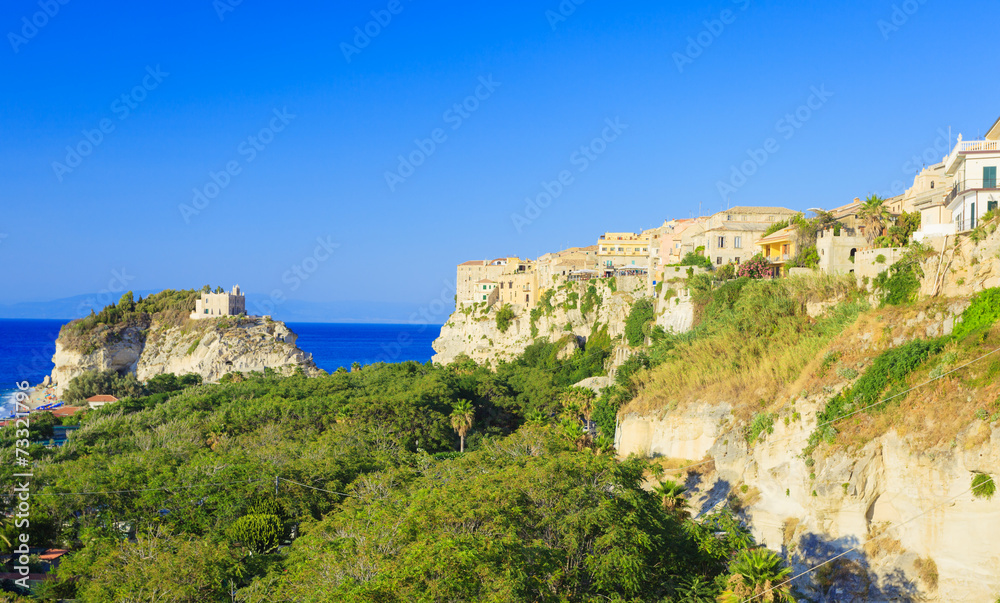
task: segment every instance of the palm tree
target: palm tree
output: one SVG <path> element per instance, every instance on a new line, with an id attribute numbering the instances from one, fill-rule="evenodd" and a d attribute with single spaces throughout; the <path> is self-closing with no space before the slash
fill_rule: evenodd
<path id="1" fill-rule="evenodd" d="M 763 603 L 796 603 L 791 593 L 791 585 L 788 579 L 792 570 L 785 566 L 780 556 L 766 549 L 758 549 L 744 549 L 730 566 L 730 574 L 726 589 L 718 598 L 719 603 L 737 603 L 752 598 Z"/>
<path id="2" fill-rule="evenodd" d="M 682 496 L 688 490 L 682 484 L 668 480 L 662 480 L 653 488 L 653 492 L 657 495 L 661 497 L 662 505 L 666 512 L 680 519 L 686 519 L 689 515 L 687 499 Z"/>
<path id="3" fill-rule="evenodd" d="M 460 437 L 460 452 L 464 452 L 464 443 L 466 435 L 473 425 L 475 410 L 469 400 L 460 399 L 454 404 L 451 416 L 451 425 Z"/>
<path id="4" fill-rule="evenodd" d="M 858 212 L 858 217 L 862 219 L 865 229 L 865 238 L 871 246 L 875 239 L 882 234 L 886 226 L 891 220 L 892 216 L 888 209 L 884 204 L 884 200 L 876 195 L 870 195 L 863 203 Z"/>

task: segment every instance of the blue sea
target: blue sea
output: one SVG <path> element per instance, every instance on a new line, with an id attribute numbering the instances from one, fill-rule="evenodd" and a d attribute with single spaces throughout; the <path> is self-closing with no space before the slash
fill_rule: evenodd
<path id="1" fill-rule="evenodd" d="M 395 363 L 411 360 L 427 363 L 434 353 L 431 344 L 440 332 L 440 325 L 413 325 L 314 323 L 286 323 L 299 337 L 296 345 L 311 355 L 317 366 L 331 373 L 340 367 L 350 368 L 354 362 L 365 365 L 381 362 Z M 65 320 L 0 319 L 0 406 L 0 416 L 4 416 L 11 402 L 10 397 L 19 383 L 26 381 L 31 385 L 39 384 L 53 369 L 52 357 L 55 351 L 55 340 Z"/>

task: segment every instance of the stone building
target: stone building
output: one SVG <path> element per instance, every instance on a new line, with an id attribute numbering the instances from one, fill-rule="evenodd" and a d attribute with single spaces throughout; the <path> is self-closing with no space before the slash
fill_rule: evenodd
<path id="1" fill-rule="evenodd" d="M 230 293 L 218 293 L 202 292 L 200 299 L 196 300 L 196 307 L 190 318 L 195 319 L 214 318 L 222 316 L 233 316 L 246 314 L 245 297 L 239 286 L 235 285 Z"/>
<path id="2" fill-rule="evenodd" d="M 704 254 L 709 257 L 714 265 L 721 266 L 731 262 L 737 264 L 755 255 L 758 251 L 756 243 L 774 223 L 790 219 L 800 212 L 780 207 L 760 207 L 738 206 L 713 215 L 708 219 L 704 233 L 705 247 Z"/>

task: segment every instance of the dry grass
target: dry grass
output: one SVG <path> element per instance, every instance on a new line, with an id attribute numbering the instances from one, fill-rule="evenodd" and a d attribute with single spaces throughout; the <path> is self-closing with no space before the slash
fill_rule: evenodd
<path id="1" fill-rule="evenodd" d="M 929 590 L 933 591 L 937 589 L 939 576 L 938 569 L 935 561 L 929 557 L 924 558 L 919 558 L 913 563 L 920 579 L 927 588 Z"/>
<path id="2" fill-rule="evenodd" d="M 797 518 L 793 517 L 785 520 L 783 524 L 782 532 L 783 538 L 783 544 L 787 549 L 793 541 L 797 533 L 801 521 Z"/>
<path id="3" fill-rule="evenodd" d="M 870 559 L 879 559 L 890 556 L 901 554 L 905 550 L 899 540 L 890 536 L 886 533 L 891 525 L 890 522 L 880 522 L 871 526 L 869 530 L 869 540 L 863 545 L 863 549 Z"/>

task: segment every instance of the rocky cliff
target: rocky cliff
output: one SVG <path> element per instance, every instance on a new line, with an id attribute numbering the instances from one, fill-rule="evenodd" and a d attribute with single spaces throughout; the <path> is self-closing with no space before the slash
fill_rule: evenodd
<path id="1" fill-rule="evenodd" d="M 491 307 L 476 305 L 459 308 L 449 318 L 433 345 L 435 363 L 448 364 L 462 353 L 478 362 L 510 360 L 518 356 L 537 338 L 546 337 L 552 342 L 572 336 L 577 345 L 583 345 L 597 329 L 606 328 L 613 342 L 624 333 L 626 320 L 635 300 L 648 296 L 645 278 L 621 277 L 612 282 L 604 279 L 576 283 L 564 281 L 542 296 L 543 302 L 532 311 L 514 307 L 515 316 L 503 332 L 497 322 L 498 304 Z M 671 332 L 683 332 L 691 328 L 694 312 L 687 290 L 679 283 L 674 284 L 678 289 L 671 289 L 669 283 L 655 295 L 656 324 Z M 612 359 L 612 368 L 627 359 L 629 352 L 625 346 L 619 346 Z"/>
<path id="2" fill-rule="evenodd" d="M 263 371 L 266 367 L 289 375 L 300 367 L 309 375 L 319 372 L 309 355 L 296 346 L 297 335 L 280 322 L 255 318 L 238 320 L 232 317 L 184 322 L 181 326 L 160 323 L 154 318 L 148 328 L 129 326 L 119 329 L 101 345 L 82 349 L 77 345 L 68 344 L 63 335 L 56 340 L 55 365 L 51 378 L 61 395 L 73 377 L 88 371 L 114 370 L 123 373 L 134 373 L 142 382 L 163 373 L 185 374 L 194 372 L 207 381 L 215 381 L 228 372 Z"/>
<path id="3" fill-rule="evenodd" d="M 912 308 L 877 311 L 840 335 L 773 402 L 761 401 L 750 394 L 732 399 L 690 399 L 652 410 L 636 402 L 620 413 L 616 441 L 620 455 L 636 454 L 660 459 L 665 467 L 690 466 L 670 477 L 687 479 L 695 512 L 706 512 L 724 503 L 739 509 L 760 542 L 786 555 L 797 573 L 834 559 L 795 583 L 813 601 L 994 601 L 1000 593 L 1000 542 L 988 535 L 1000 533 L 1000 502 L 976 497 L 968 490 L 975 474 L 1000 475 L 1000 414 L 981 410 L 994 407 L 998 389 L 992 375 L 1000 363 L 988 363 L 964 373 L 946 373 L 966 362 L 955 358 L 956 346 L 914 378 L 915 391 L 902 398 L 897 411 L 878 416 L 859 415 L 837 422 L 837 439 L 808 449 L 810 435 L 817 431 L 817 416 L 831 397 L 853 383 L 880 352 L 912 341 L 950 334 L 968 299 L 926 300 Z M 745 418 L 747 407 L 767 416 L 771 424 L 756 435 Z"/>

